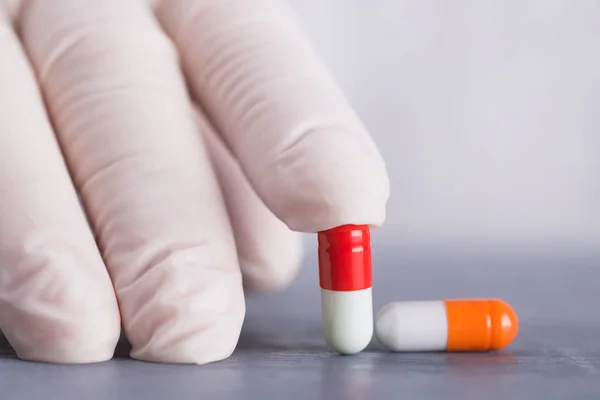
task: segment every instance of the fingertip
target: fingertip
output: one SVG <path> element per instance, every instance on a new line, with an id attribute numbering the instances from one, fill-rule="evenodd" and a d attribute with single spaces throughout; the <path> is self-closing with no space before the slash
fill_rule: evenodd
<path id="1" fill-rule="evenodd" d="M 143 361 L 161 363 L 202 365 L 224 360 L 230 357 L 236 349 L 245 313 L 245 307 L 242 301 L 242 306 L 238 305 L 213 315 L 201 315 L 202 321 L 196 321 L 192 330 L 189 330 L 190 322 L 186 323 L 180 320 L 173 320 L 171 327 L 164 326 L 153 332 L 152 340 L 144 345 L 135 344 L 130 353 L 131 358 Z M 213 305 L 216 312 L 220 307 Z"/>
<path id="2" fill-rule="evenodd" d="M 191 315 L 185 317 L 181 316 L 172 319 L 166 318 L 164 323 L 152 331 L 148 340 L 143 339 L 144 333 L 140 331 L 134 332 L 133 346 L 130 355 L 133 359 L 150 362 L 178 364 L 192 364 L 201 365 L 220 361 L 228 358 L 233 354 L 238 342 L 245 314 L 245 308 L 243 296 L 234 296 L 242 299 L 233 303 L 228 302 L 229 307 L 223 307 L 219 304 L 212 302 L 206 307 L 212 308 L 211 312 L 202 313 L 197 316 Z"/>
<path id="3" fill-rule="evenodd" d="M 48 265 L 46 271 L 38 271 L 37 276 L 26 277 L 25 273 L 12 290 L 2 290 L 4 300 L 1 311 L 3 331 L 20 359 L 31 361 L 70 364 L 97 363 L 111 359 L 120 336 L 120 316 L 117 303 L 107 278 L 94 277 L 76 273 L 70 268 L 63 270 Z"/>
<path id="4" fill-rule="evenodd" d="M 228 358 L 236 347 L 245 314 L 245 302 L 239 268 L 229 243 L 219 244 L 212 242 L 212 244 L 184 248 L 180 247 L 151 265 L 146 272 L 118 281 L 116 285 L 121 305 L 125 330 L 132 345 L 131 357 L 142 361 L 183 364 L 205 364 Z"/>
<path id="5" fill-rule="evenodd" d="M 260 250 L 259 254 L 244 252 L 240 253 L 240 264 L 244 280 L 244 288 L 250 292 L 263 293 L 279 292 L 289 287 L 297 275 L 301 265 L 303 245 L 302 236 L 298 233 L 290 231 L 288 232 L 281 232 L 280 238 L 267 240 Z"/>
<path id="6" fill-rule="evenodd" d="M 9 341 L 15 350 L 17 357 L 22 360 L 29 361 L 68 364 L 86 364 L 103 362 L 112 359 L 120 336 L 120 326 L 118 313 L 112 313 L 96 309 L 90 309 L 83 313 L 74 313 L 64 318 L 49 315 L 30 318 L 22 316 L 16 327 L 9 328 L 6 334 Z M 27 325 L 28 332 L 18 330 Z"/>
<path id="7" fill-rule="evenodd" d="M 255 177 L 255 182 L 268 205 L 283 222 L 293 230 L 303 232 L 315 232 L 346 224 L 380 226 L 384 222 L 386 214 L 386 206 L 389 195 L 389 181 L 385 165 L 378 152 L 366 143 L 364 138 L 350 134 L 340 129 L 317 129 L 306 132 L 293 146 L 279 153 L 262 173 Z"/>

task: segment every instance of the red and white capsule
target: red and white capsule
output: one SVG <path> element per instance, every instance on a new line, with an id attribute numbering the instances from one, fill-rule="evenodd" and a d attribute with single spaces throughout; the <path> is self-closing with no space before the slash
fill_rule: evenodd
<path id="1" fill-rule="evenodd" d="M 318 233 L 319 276 L 321 291 L 322 315 L 322 324 L 326 342 L 333 350 L 343 354 L 353 354 L 358 353 L 368 346 L 373 336 L 373 318 L 370 231 L 368 225 L 345 225 Z"/>

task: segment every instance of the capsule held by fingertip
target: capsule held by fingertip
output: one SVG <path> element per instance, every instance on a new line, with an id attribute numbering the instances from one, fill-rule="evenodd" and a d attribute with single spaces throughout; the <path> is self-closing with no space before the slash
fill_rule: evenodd
<path id="1" fill-rule="evenodd" d="M 371 341 L 373 334 L 372 282 L 370 232 L 368 225 L 345 225 L 318 233 L 319 280 L 321 289 L 322 321 L 323 331 L 325 339 L 330 348 L 341 354 L 356 354 L 363 350 Z"/>
<path id="2" fill-rule="evenodd" d="M 460 300 L 395 302 L 385 305 L 377 314 L 375 325 L 375 333 L 380 343 L 389 350 L 399 352 L 437 351 L 460 352 L 470 352 L 499 350 L 511 344 L 518 334 L 519 324 L 517 315 L 510 305 L 500 299 L 466 299 Z"/>

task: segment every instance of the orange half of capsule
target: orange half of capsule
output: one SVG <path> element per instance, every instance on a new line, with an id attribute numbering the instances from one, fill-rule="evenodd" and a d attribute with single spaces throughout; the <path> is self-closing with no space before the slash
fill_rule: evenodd
<path id="1" fill-rule="evenodd" d="M 518 317 L 510 305 L 499 299 L 471 299 L 467 300 L 444 300 L 448 321 L 448 328 L 447 351 L 481 351 L 498 350 L 507 346 L 514 340 L 518 333 L 519 327 Z"/>

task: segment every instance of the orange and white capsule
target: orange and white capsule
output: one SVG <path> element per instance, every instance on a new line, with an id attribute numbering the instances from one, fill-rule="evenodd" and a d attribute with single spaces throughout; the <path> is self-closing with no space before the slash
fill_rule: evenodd
<path id="1" fill-rule="evenodd" d="M 500 299 L 467 299 L 461 300 L 394 302 L 385 305 L 376 315 L 375 334 L 381 344 L 389 350 L 397 352 L 446 351 L 451 352 L 485 351 L 498 350 L 509 345 L 516 338 L 519 328 L 518 317 L 510 305 Z"/>

